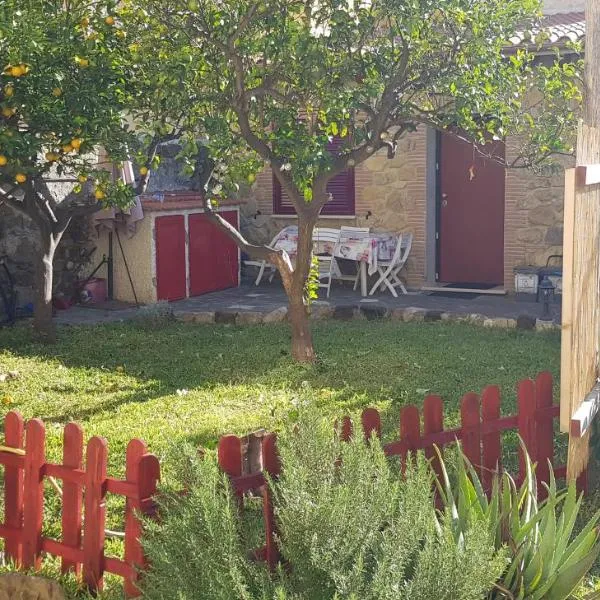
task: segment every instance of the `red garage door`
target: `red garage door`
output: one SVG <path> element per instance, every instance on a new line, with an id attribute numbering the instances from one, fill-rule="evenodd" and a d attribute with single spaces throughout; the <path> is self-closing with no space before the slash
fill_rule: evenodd
<path id="1" fill-rule="evenodd" d="M 202 214 L 194 214 L 189 216 L 189 257 L 190 279 L 190 295 L 195 296 L 210 292 L 233 287 L 238 285 L 239 264 L 238 249 L 233 241 Z M 238 216 L 237 211 L 227 211 L 219 214 L 237 228 L 238 224 Z"/>
<path id="2" fill-rule="evenodd" d="M 185 222 L 183 214 L 182 215 L 166 216 L 157 218 L 155 222 L 156 242 L 157 296 L 159 300 L 178 300 L 186 297 L 186 275 Z"/>

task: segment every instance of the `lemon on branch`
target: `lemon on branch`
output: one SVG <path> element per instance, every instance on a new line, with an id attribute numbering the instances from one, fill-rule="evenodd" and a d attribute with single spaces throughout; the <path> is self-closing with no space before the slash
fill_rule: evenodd
<path id="1" fill-rule="evenodd" d="M 8 162 L 7 156 L 0 154 L 0 167 L 5 166 Z"/>
<path id="2" fill-rule="evenodd" d="M 17 173 L 15 177 L 16 182 L 20 184 L 26 183 L 27 177 L 25 174 L 21 173 Z"/>

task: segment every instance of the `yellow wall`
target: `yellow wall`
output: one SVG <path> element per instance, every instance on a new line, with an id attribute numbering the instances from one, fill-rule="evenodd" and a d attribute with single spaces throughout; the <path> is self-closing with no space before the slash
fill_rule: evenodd
<path id="1" fill-rule="evenodd" d="M 117 236 L 113 233 L 114 299 L 131 302 L 135 301 L 123 258 L 124 254 L 128 264 L 138 301 L 143 304 L 157 302 L 156 283 L 154 268 L 155 260 L 153 253 L 154 245 L 152 241 L 154 220 L 153 215 L 148 215 L 137 224 L 137 233 L 129 239 L 127 232 L 120 226 L 119 234 L 123 249 L 122 253 L 118 243 Z M 102 230 L 97 242 L 98 250 L 98 255 L 106 254 L 108 257 L 108 231 Z M 107 277 L 107 270 L 105 266 L 98 272 L 98 277 Z"/>

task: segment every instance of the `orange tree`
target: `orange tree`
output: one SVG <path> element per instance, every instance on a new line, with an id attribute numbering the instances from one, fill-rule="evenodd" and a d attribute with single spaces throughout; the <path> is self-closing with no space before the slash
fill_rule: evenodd
<path id="1" fill-rule="evenodd" d="M 106 205 L 126 206 L 144 186 L 148 177 L 147 168 L 142 166 L 140 179 L 133 187 L 112 179 L 107 164 L 99 164 L 100 149 L 116 163 L 140 146 L 126 122 L 128 108 L 134 101 L 152 97 L 135 87 L 137 82 L 126 35 L 116 11 L 115 3 L 105 0 L 2 0 L 0 6 L 0 201 L 30 218 L 33 235 L 37 235 L 34 323 L 43 338 L 53 339 L 52 306 L 53 256 L 62 236 L 74 216 L 90 214 Z M 148 156 L 140 160 L 151 162 L 159 139 L 153 136 L 145 145 Z M 148 109 L 146 116 L 148 122 L 154 123 Z"/>
<path id="2" fill-rule="evenodd" d="M 452 131 L 479 146 L 486 140 L 515 135 L 524 142 L 517 164 L 521 166 L 539 165 L 552 153 L 570 151 L 567 135 L 576 121 L 573 109 L 579 100 L 579 65 L 562 62 L 536 66 L 533 52 L 507 50 L 508 39 L 538 27 L 540 3 L 536 0 L 249 0 L 127 0 L 122 4 L 141 54 L 156 56 L 152 68 L 164 76 L 167 112 L 173 102 L 179 111 L 182 97 L 188 105 L 184 126 L 188 139 L 183 154 L 194 166 L 194 140 L 202 138 L 214 168 L 196 179 L 204 190 L 206 211 L 246 252 L 277 265 L 288 297 L 294 359 L 311 362 L 315 357 L 307 311 L 307 298 L 311 292 L 312 233 L 321 210 L 328 200 L 326 183 L 339 172 L 365 161 L 380 149 L 393 156 L 399 139 L 421 126 Z M 269 247 L 253 245 L 212 210 L 214 202 L 234 192 L 240 183 L 253 180 L 257 171 L 269 165 L 298 214 L 299 240 L 295 267 L 284 253 Z M 343 137 L 345 144 L 333 155 L 325 149 L 333 136 Z M 169 57 L 167 69 L 162 57 Z"/>

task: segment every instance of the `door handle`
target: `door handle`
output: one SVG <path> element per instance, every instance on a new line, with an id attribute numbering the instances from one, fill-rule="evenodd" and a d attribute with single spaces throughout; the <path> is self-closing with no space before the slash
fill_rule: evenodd
<path id="1" fill-rule="evenodd" d="M 448 200 L 447 199 L 448 195 L 446 193 L 442 193 L 441 195 L 442 199 L 441 205 L 445 208 L 448 204 Z"/>

